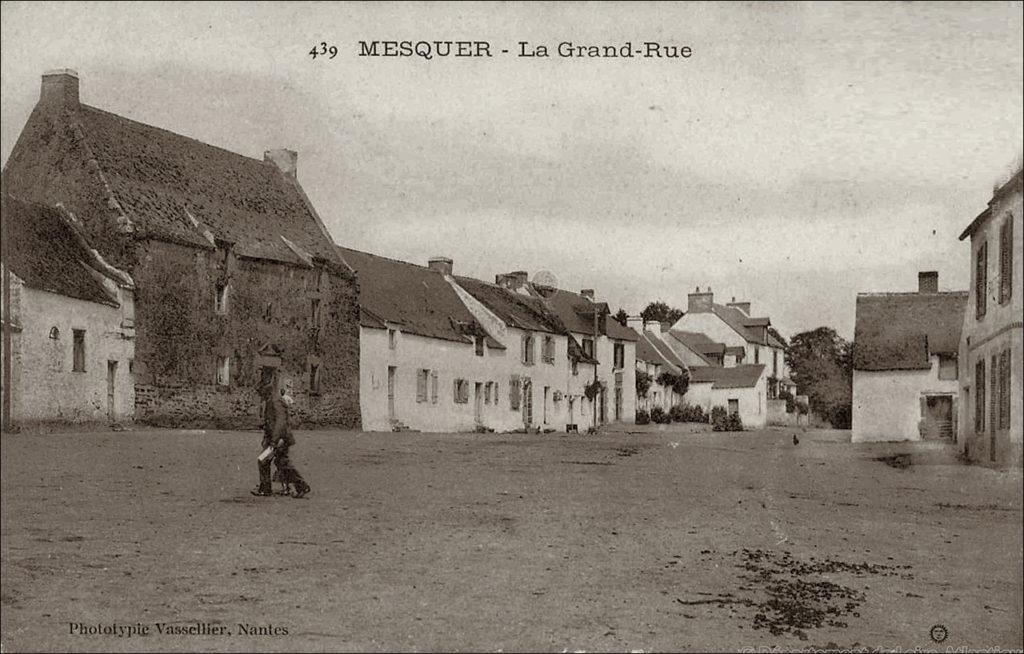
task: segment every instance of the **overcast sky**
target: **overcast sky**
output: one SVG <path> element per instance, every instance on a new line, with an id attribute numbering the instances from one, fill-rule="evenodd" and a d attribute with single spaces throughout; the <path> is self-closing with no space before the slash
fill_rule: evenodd
<path id="1" fill-rule="evenodd" d="M 1006 179 L 1021 159 L 1024 101 L 1021 3 L 737 4 L 302 4 L 60 4 L 3 2 L 0 153 L 5 162 L 38 96 L 39 76 L 46 69 L 68 67 L 80 72 L 82 102 L 254 157 L 275 146 L 298 150 L 300 180 L 339 244 L 421 264 L 437 253 L 454 258 L 456 272 L 490 280 L 506 270 L 551 271 L 565 289 L 594 288 L 599 297 L 634 314 L 655 298 L 685 308 L 687 292 L 711 285 L 717 300 L 748 300 L 785 335 L 827 324 L 852 338 L 856 292 L 915 289 L 919 270 L 939 270 L 941 289 L 965 289 L 969 279 L 967 246 L 956 237 L 985 206 L 995 183 Z M 618 45 L 650 41 L 693 48 L 690 59 L 613 59 L 517 58 L 519 40 L 555 48 L 559 42 Z M 358 40 L 487 40 L 492 58 L 358 58 Z M 307 51 L 322 40 L 339 47 L 336 58 L 311 60 Z"/>

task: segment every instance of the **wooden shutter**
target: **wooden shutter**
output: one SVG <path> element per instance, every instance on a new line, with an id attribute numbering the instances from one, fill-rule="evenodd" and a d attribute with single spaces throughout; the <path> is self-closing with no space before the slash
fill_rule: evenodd
<path id="1" fill-rule="evenodd" d="M 453 383 L 453 403 L 459 403 L 459 380 L 454 378 Z"/>
<path id="2" fill-rule="evenodd" d="M 510 408 L 517 411 L 520 407 L 520 398 L 519 379 L 513 376 L 510 380 L 509 388 L 510 402 Z"/>
<path id="3" fill-rule="evenodd" d="M 975 282 L 976 286 L 975 290 L 976 296 L 976 318 L 980 318 L 984 316 L 986 312 L 987 300 L 987 242 L 984 242 L 978 250 L 976 261 L 976 277 Z"/>
<path id="4" fill-rule="evenodd" d="M 985 410 L 986 400 L 985 395 L 986 387 L 985 362 L 983 358 L 976 363 L 975 378 L 975 434 L 983 433 L 985 429 Z"/>
<path id="5" fill-rule="evenodd" d="M 995 432 L 997 428 L 998 414 L 998 401 L 1000 393 L 999 386 L 1000 379 L 998 372 L 998 357 L 994 354 L 991 358 L 991 364 L 990 377 L 991 381 L 989 391 L 989 426 L 990 432 Z"/>
<path id="6" fill-rule="evenodd" d="M 1000 429 L 1008 429 L 1010 425 L 1010 368 L 1011 350 L 1004 350 L 1000 355 L 1000 375 L 1001 379 L 1000 388 Z"/>
<path id="7" fill-rule="evenodd" d="M 430 373 L 431 387 L 431 400 L 432 404 L 438 404 L 438 376 L 436 371 Z"/>
<path id="8" fill-rule="evenodd" d="M 1012 295 L 1012 274 L 1013 270 L 1012 253 L 1013 255 L 1012 234 L 1013 217 L 1011 214 L 1007 219 L 1002 226 L 1000 232 L 1000 304 L 1008 303 L 1011 299 Z"/>
<path id="9" fill-rule="evenodd" d="M 417 390 L 416 401 L 419 403 L 425 402 L 427 397 L 427 371 L 422 369 L 417 370 Z"/>

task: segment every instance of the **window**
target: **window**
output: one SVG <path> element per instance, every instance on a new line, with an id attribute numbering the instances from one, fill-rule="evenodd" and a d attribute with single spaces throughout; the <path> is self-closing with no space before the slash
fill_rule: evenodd
<path id="1" fill-rule="evenodd" d="M 624 368 L 624 351 L 625 347 L 623 343 L 615 343 L 613 347 L 613 352 L 614 368 L 619 369 Z"/>
<path id="2" fill-rule="evenodd" d="M 85 371 L 85 330 L 73 329 L 73 371 L 81 372 Z"/>
<path id="3" fill-rule="evenodd" d="M 957 358 L 954 356 L 944 355 L 940 355 L 939 360 L 938 378 L 941 380 L 955 380 L 958 378 L 957 363 Z"/>
<path id="4" fill-rule="evenodd" d="M 516 377 L 511 377 L 509 385 L 509 397 L 510 409 L 514 411 L 519 410 L 521 401 L 520 384 L 520 380 Z"/>
<path id="5" fill-rule="evenodd" d="M 542 359 L 545 363 L 554 364 L 555 358 L 555 349 L 553 336 L 544 336 L 542 347 Z"/>
<path id="6" fill-rule="evenodd" d="M 49 333 L 49 338 L 54 340 L 58 340 L 60 336 L 60 332 L 57 326 L 53 326 Z"/>
<path id="7" fill-rule="evenodd" d="M 728 410 L 730 415 L 739 415 L 739 399 L 728 399 Z"/>
<path id="8" fill-rule="evenodd" d="M 313 298 L 310 303 L 311 307 L 310 314 L 310 319 L 311 327 L 318 329 L 321 324 L 321 303 L 320 299 Z"/>
<path id="9" fill-rule="evenodd" d="M 976 255 L 975 287 L 976 305 L 976 319 L 980 319 L 985 315 L 987 306 L 987 241 L 981 244 Z"/>
<path id="10" fill-rule="evenodd" d="M 1013 222 L 1013 217 L 1011 214 L 1005 221 L 1000 229 L 1000 305 L 1010 302 L 1012 293 L 1013 245 L 1012 228 Z"/>
<path id="11" fill-rule="evenodd" d="M 226 314 L 228 309 L 228 288 L 227 284 L 221 283 L 216 284 L 215 311 L 218 314 Z"/>
<path id="12" fill-rule="evenodd" d="M 480 335 L 474 336 L 475 356 L 484 356 L 484 337 Z"/>
<path id="13" fill-rule="evenodd" d="M 573 376 L 578 376 L 579 373 L 578 362 L 577 360 L 572 360 L 571 365 L 571 371 Z"/>
<path id="14" fill-rule="evenodd" d="M 759 348 L 755 346 L 754 349 L 754 363 L 755 365 L 760 363 L 760 350 Z"/>
<path id="15" fill-rule="evenodd" d="M 135 372 L 134 367 L 134 359 L 132 358 L 128 360 L 128 370 L 131 375 Z"/>
<path id="16" fill-rule="evenodd" d="M 522 363 L 525 365 L 533 365 L 535 360 L 534 355 L 534 336 L 527 334 L 522 337 Z"/>
<path id="17" fill-rule="evenodd" d="M 388 329 L 388 341 L 389 349 L 394 350 L 396 349 L 397 334 L 395 329 Z"/>
<path id="18" fill-rule="evenodd" d="M 438 404 L 438 375 L 436 371 L 432 371 L 430 375 L 430 381 L 431 403 L 435 405 Z"/>
<path id="19" fill-rule="evenodd" d="M 773 350 L 773 376 L 778 378 L 778 354 L 779 354 L 778 350 Z"/>
<path id="20" fill-rule="evenodd" d="M 991 380 L 989 388 L 989 428 L 990 432 L 995 432 L 997 428 L 999 407 L 998 403 L 1000 394 L 999 385 L 1000 378 L 998 369 L 999 363 L 999 358 L 994 354 L 991 358 L 991 367 L 989 375 Z"/>
<path id="21" fill-rule="evenodd" d="M 221 386 L 228 386 L 230 383 L 230 359 L 226 356 L 217 356 L 217 384 Z"/>
<path id="22" fill-rule="evenodd" d="M 1000 355 L 1000 388 L 999 415 L 999 425 L 1000 429 L 1008 429 L 1010 425 L 1011 383 L 1011 372 L 1012 350 L 1006 349 Z"/>
<path id="23" fill-rule="evenodd" d="M 417 384 L 416 399 L 417 403 L 425 403 L 428 399 L 428 387 L 430 379 L 430 369 L 419 369 L 417 372 Z"/>
<path id="24" fill-rule="evenodd" d="M 582 349 L 585 355 L 592 358 L 594 357 L 594 342 L 592 338 L 582 338 Z"/>
<path id="25" fill-rule="evenodd" d="M 986 379 L 985 362 L 983 358 L 976 363 L 975 372 L 975 434 L 983 433 L 985 429 L 985 409 Z"/>
<path id="26" fill-rule="evenodd" d="M 453 399 L 455 403 L 464 404 L 469 402 L 469 382 L 464 379 L 455 379 L 453 385 Z"/>
<path id="27" fill-rule="evenodd" d="M 315 394 L 320 394 L 320 376 L 321 368 L 319 364 L 315 363 L 309 363 L 309 392 Z"/>
<path id="28" fill-rule="evenodd" d="M 491 402 L 491 394 L 492 382 L 486 382 L 484 386 L 484 403 L 489 405 Z"/>

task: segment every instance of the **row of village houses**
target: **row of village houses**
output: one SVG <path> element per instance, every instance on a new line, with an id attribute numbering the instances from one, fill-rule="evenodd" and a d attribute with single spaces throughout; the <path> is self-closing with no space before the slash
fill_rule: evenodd
<path id="1" fill-rule="evenodd" d="M 259 418 L 258 386 L 288 379 L 298 418 L 306 425 L 338 425 L 372 430 L 585 429 L 611 421 L 633 422 L 636 410 L 690 403 L 738 412 L 747 426 L 765 425 L 781 391 L 792 391 L 781 343 L 766 317 L 752 316 L 749 303 L 716 304 L 710 288 L 690 294 L 686 313 L 674 324 L 618 323 L 590 289 L 576 293 L 532 282 L 524 271 L 499 274 L 492 283 L 460 275 L 450 259 L 438 256 L 423 266 L 336 246 L 298 182 L 295 151 L 269 150 L 260 161 L 82 104 L 77 73 L 66 69 L 43 74 L 40 97 L 3 170 L 3 424 L 135 420 L 156 424 L 252 427 Z M 636 398 L 636 371 L 689 373 L 690 383 L 685 399 L 656 381 L 645 397 Z"/>

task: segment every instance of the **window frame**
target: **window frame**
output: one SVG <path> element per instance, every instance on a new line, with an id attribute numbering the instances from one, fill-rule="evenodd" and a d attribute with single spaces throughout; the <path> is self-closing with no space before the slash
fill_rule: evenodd
<path id="1" fill-rule="evenodd" d="M 977 249 L 975 255 L 975 316 L 977 320 L 981 320 L 987 313 L 987 287 L 988 243 L 985 239 Z"/>
<path id="2" fill-rule="evenodd" d="M 227 315 L 229 311 L 229 291 L 230 285 L 225 282 L 218 282 L 215 286 L 215 303 L 214 310 L 217 315 Z"/>
<path id="3" fill-rule="evenodd" d="M 1007 304 L 1012 300 L 1013 273 L 1013 215 L 1011 214 L 1002 224 L 999 231 L 1000 241 L 1000 293 L 999 302 L 1000 306 Z"/>
<path id="4" fill-rule="evenodd" d="M 231 368 L 230 363 L 231 357 L 226 355 L 217 355 L 216 360 L 216 384 L 220 387 L 230 387 L 231 383 Z"/>
<path id="5" fill-rule="evenodd" d="M 73 329 L 72 330 L 73 339 L 72 348 L 72 372 L 86 372 L 86 345 L 85 341 L 86 329 Z"/>

